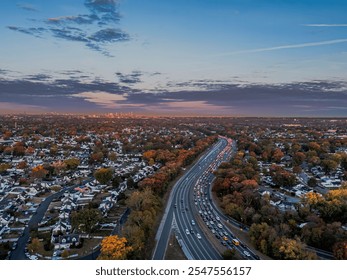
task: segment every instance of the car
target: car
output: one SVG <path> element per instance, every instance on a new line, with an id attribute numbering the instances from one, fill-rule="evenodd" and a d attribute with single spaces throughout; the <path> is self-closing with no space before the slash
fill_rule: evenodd
<path id="1" fill-rule="evenodd" d="M 221 244 L 224 246 L 227 246 L 227 244 L 224 240 L 222 242 L 221 240 Z"/>
<path id="2" fill-rule="evenodd" d="M 220 217 L 218 216 L 216 216 L 216 220 L 220 221 Z"/>
<path id="3" fill-rule="evenodd" d="M 228 233 L 225 231 L 223 232 L 225 236 L 228 236 Z"/>
<path id="4" fill-rule="evenodd" d="M 187 235 L 191 234 L 190 233 L 188 229 L 185 230 Z"/>
<path id="5" fill-rule="evenodd" d="M 198 239 L 201 239 L 201 236 L 198 232 L 197 235 L 196 235 Z"/>
<path id="6" fill-rule="evenodd" d="M 31 260 L 38 260 L 38 257 L 36 255 L 32 255 L 28 258 Z"/>
<path id="7" fill-rule="evenodd" d="M 215 237 L 218 239 L 220 239 L 220 237 L 216 232 Z"/>
<path id="8" fill-rule="evenodd" d="M 245 256 L 250 257 L 251 256 L 249 252 L 245 250 L 243 252 Z"/>
<path id="9" fill-rule="evenodd" d="M 191 222 L 192 225 L 195 225 L 195 221 L 193 219 Z"/>
<path id="10" fill-rule="evenodd" d="M 219 229 L 223 228 L 222 224 L 219 223 L 217 224 L 218 228 L 221 228 Z"/>

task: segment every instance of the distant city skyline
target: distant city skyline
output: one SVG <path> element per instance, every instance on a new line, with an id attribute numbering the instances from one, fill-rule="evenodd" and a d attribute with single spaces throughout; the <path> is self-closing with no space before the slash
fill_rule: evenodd
<path id="1" fill-rule="evenodd" d="M 140 114 L 179 115 L 277 116 L 312 117 L 347 117 L 347 6 L 347 2 L 340 0 L 280 0 L 276 1 L 264 0 L 83 0 L 31 0 L 23 1 L 3 0 L 0 13 L 0 33 L 2 40 L 0 47 L 0 113 L 43 113 L 52 112 L 83 113 L 132 112 Z"/>

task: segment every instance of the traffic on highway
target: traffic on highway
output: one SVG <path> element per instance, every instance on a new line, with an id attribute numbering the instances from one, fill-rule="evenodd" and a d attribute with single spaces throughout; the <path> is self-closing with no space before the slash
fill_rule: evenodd
<path id="1" fill-rule="evenodd" d="M 214 179 L 213 173 L 222 162 L 230 159 L 236 149 L 236 144 L 230 139 L 220 136 L 218 142 L 207 151 L 198 161 L 175 185 L 173 189 L 162 221 L 157 234 L 157 245 L 153 255 L 153 259 L 164 259 L 167 246 L 170 235 L 173 231 L 184 253 L 188 259 L 216 260 L 222 258 L 220 253 L 215 245 L 215 241 L 211 242 L 210 238 L 217 238 L 226 249 L 230 249 L 235 248 L 244 259 L 259 259 L 259 257 L 237 239 L 233 233 L 225 226 L 227 219 L 223 216 L 218 214 L 216 206 L 212 203 L 211 192 L 211 186 Z M 212 233 L 207 236 L 205 231 L 202 226 L 208 228 Z"/>

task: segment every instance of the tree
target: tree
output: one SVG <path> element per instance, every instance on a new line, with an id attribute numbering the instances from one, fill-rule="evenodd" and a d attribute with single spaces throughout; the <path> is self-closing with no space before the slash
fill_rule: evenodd
<path id="1" fill-rule="evenodd" d="M 48 171 L 42 166 L 44 165 L 39 165 L 33 168 L 32 169 L 31 176 L 34 178 L 41 179 L 45 177 L 48 173 Z"/>
<path id="2" fill-rule="evenodd" d="M 17 168 L 20 169 L 24 169 L 28 167 L 26 166 L 28 166 L 26 161 L 22 161 L 18 163 Z"/>
<path id="3" fill-rule="evenodd" d="M 233 248 L 231 249 L 225 250 L 222 254 L 223 259 L 226 260 L 234 260 L 235 258 L 236 251 L 235 248 Z"/>
<path id="4" fill-rule="evenodd" d="M 11 168 L 11 165 L 9 164 L 4 163 L 0 164 L 0 173 L 4 173 L 6 170 Z"/>
<path id="5" fill-rule="evenodd" d="M 112 178 L 113 177 L 113 173 L 112 169 L 108 168 L 101 168 L 96 171 L 95 170 L 94 176 L 98 182 L 99 180 L 99 182 L 104 185 L 108 183 Z"/>
<path id="6" fill-rule="evenodd" d="M 276 163 L 280 163 L 281 160 L 284 155 L 284 153 L 280 150 L 282 149 L 277 148 L 273 153 L 272 158 Z"/>
<path id="7" fill-rule="evenodd" d="M 347 241 L 341 241 L 343 242 L 338 242 L 334 244 L 333 249 L 333 253 L 336 259 L 341 260 L 347 260 Z"/>
<path id="8" fill-rule="evenodd" d="M 294 153 L 293 157 L 292 161 L 293 159 L 293 165 L 297 165 L 297 166 L 302 164 L 304 161 L 306 157 L 304 153 L 300 152 L 295 152 L 297 153 Z"/>
<path id="9" fill-rule="evenodd" d="M 118 153 L 112 152 L 108 155 L 109 160 L 114 161 L 116 161 L 118 157 L 117 154 Z"/>
<path id="10" fill-rule="evenodd" d="M 66 159 L 64 162 L 67 168 L 67 169 L 72 170 L 77 169 L 78 165 L 80 164 L 80 160 L 76 158 L 69 158 L 71 159 Z"/>
<path id="11" fill-rule="evenodd" d="M 132 252 L 132 247 L 127 245 L 127 239 L 124 237 L 120 237 L 116 235 L 112 235 L 114 236 L 109 236 L 103 239 L 101 243 L 101 253 L 98 258 L 100 260 L 123 260 L 127 259 L 127 255 L 131 252 Z"/>
<path id="12" fill-rule="evenodd" d="M 19 142 L 15 144 L 13 150 L 13 155 L 16 156 L 24 156 L 25 154 L 25 146 L 24 148 L 23 143 Z"/>
<path id="13" fill-rule="evenodd" d="M 272 254 L 272 249 L 271 245 L 275 239 L 277 235 L 277 234 L 274 228 L 270 226 L 266 223 L 263 223 L 259 224 L 252 224 L 249 231 L 249 235 L 253 244 L 255 245 L 255 247 L 265 254 L 270 255 Z"/>
<path id="14" fill-rule="evenodd" d="M 28 246 L 28 250 L 30 253 L 34 253 L 38 251 L 40 247 L 41 244 L 38 238 L 33 238 L 31 242 Z"/>
<path id="15" fill-rule="evenodd" d="M 293 167 L 293 173 L 298 174 L 300 174 L 302 172 L 302 168 L 299 166 L 297 165 Z"/>
<path id="16" fill-rule="evenodd" d="M 68 250 L 64 250 L 61 254 L 61 257 L 65 259 L 67 259 L 68 258 L 70 254 Z"/>
<path id="17" fill-rule="evenodd" d="M 315 256 L 304 251 L 303 244 L 296 240 L 283 237 L 281 238 L 277 238 L 275 242 L 273 244 L 273 249 L 274 255 L 277 259 L 290 260 L 299 260 L 312 259 L 316 258 Z"/>
<path id="18" fill-rule="evenodd" d="M 333 160 L 325 159 L 327 160 L 322 160 L 321 164 L 326 174 L 327 174 L 335 170 L 338 166 L 337 162 Z"/>
<path id="19" fill-rule="evenodd" d="M 100 212 L 98 209 L 91 209 L 87 208 L 77 212 L 73 212 L 71 216 L 71 222 L 73 227 L 78 230 L 81 230 L 82 232 L 91 233 L 101 221 L 102 219 Z"/>
<path id="20" fill-rule="evenodd" d="M 307 183 L 309 187 L 311 187 L 312 188 L 317 186 L 317 179 L 314 177 L 310 177 Z"/>

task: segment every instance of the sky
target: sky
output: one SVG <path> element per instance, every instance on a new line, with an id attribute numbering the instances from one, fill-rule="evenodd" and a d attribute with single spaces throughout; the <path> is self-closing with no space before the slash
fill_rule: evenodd
<path id="1" fill-rule="evenodd" d="M 347 1 L 343 0 L 131 0 L 27 0 L 23 1 L 2 0 L 0 12 L 0 113 L 103 113 L 130 112 L 142 114 L 177 115 L 283 116 L 302 117 L 347 117 Z"/>

